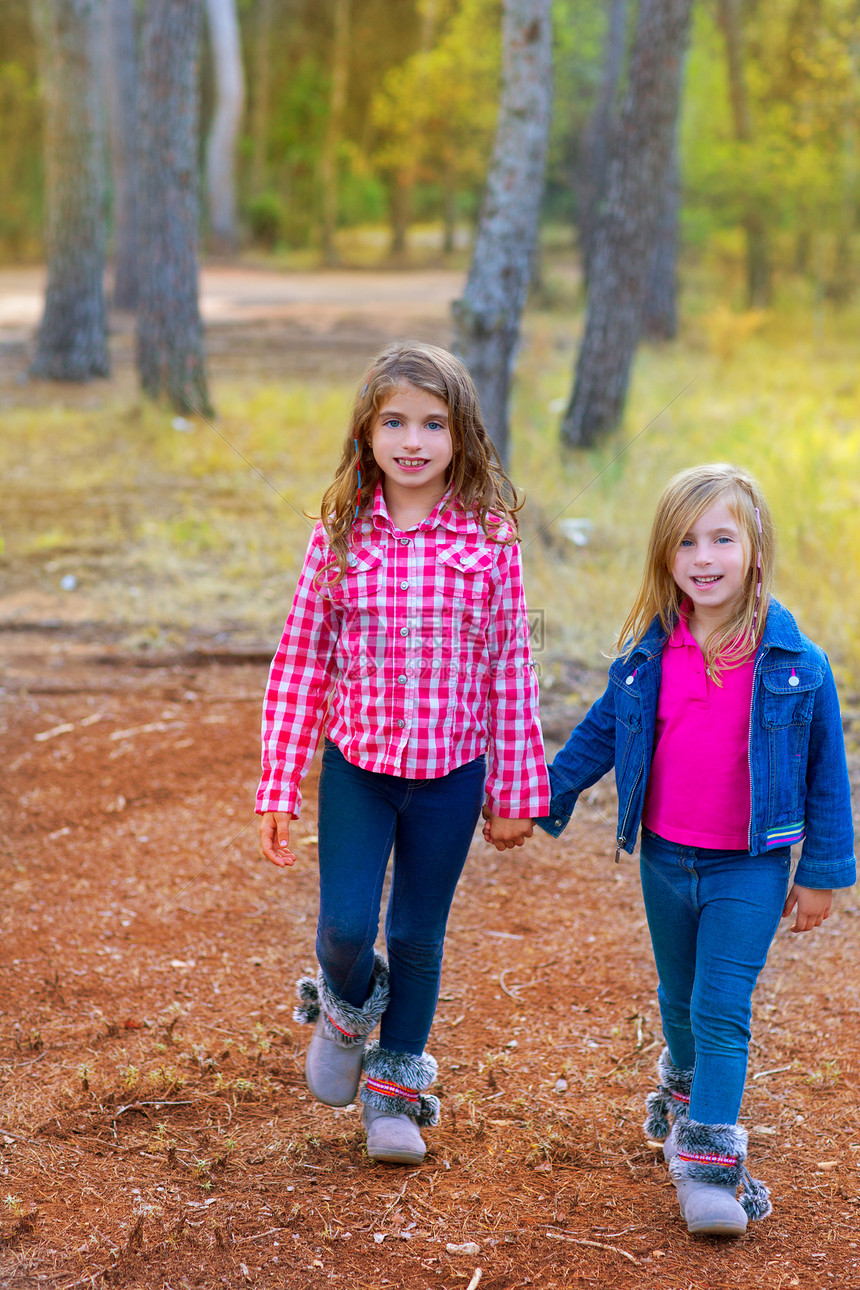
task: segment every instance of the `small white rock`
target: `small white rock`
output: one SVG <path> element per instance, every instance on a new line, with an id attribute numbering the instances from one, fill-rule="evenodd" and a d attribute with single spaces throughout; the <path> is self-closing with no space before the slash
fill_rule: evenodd
<path id="1" fill-rule="evenodd" d="M 468 1242 L 461 1244 L 448 1243 L 445 1248 L 449 1254 L 460 1254 L 474 1256 L 480 1254 L 480 1248 L 478 1244 L 474 1242 Z"/>
<path id="2" fill-rule="evenodd" d="M 560 1078 L 555 1082 L 554 1091 L 557 1093 L 562 1093 L 567 1091 L 568 1087 L 568 1082 L 564 1078 Z"/>

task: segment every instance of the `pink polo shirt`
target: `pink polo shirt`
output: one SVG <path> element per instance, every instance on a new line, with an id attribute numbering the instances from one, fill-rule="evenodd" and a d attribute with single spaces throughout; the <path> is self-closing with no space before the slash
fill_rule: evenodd
<path id="1" fill-rule="evenodd" d="M 663 649 L 661 685 L 658 700 L 654 749 L 642 820 L 646 828 L 671 842 L 713 849 L 747 850 L 751 806 L 748 749 L 754 663 L 754 655 L 737 668 L 722 671 L 722 686 L 717 686 L 707 674 L 702 653 L 683 616 Z"/>

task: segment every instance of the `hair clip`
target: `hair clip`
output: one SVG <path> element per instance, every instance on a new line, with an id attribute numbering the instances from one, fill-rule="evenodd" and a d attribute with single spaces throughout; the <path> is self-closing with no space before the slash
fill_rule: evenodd
<path id="1" fill-rule="evenodd" d="M 355 515 L 356 520 L 359 514 L 361 495 L 361 480 L 360 455 L 357 438 L 355 436 L 354 441 L 356 452 L 356 465 L 358 480 L 358 487 L 356 508 Z"/>

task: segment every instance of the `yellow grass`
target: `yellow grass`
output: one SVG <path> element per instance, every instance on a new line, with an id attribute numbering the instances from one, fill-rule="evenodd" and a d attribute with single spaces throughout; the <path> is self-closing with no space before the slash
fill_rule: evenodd
<path id="1" fill-rule="evenodd" d="M 548 649 L 600 666 L 636 587 L 655 496 L 671 472 L 704 460 L 735 460 L 761 478 L 776 516 L 780 551 L 777 592 L 848 677 L 860 660 L 860 384 L 856 355 L 856 318 L 843 315 L 814 330 L 806 314 L 734 316 L 723 308 L 699 311 L 678 343 L 639 351 L 624 430 L 597 451 L 563 454 L 558 447 L 558 420 L 569 390 L 580 320 L 557 308 L 529 314 L 513 403 L 514 481 L 528 493 L 522 528 L 530 604 L 545 611 Z M 190 431 L 175 430 L 173 414 L 152 406 L 6 407 L 0 453 L 5 570 L 61 597 L 60 579 L 72 573 L 96 615 L 126 624 L 131 638 L 157 645 L 197 627 L 263 643 L 274 642 L 291 595 L 315 508 L 338 455 L 353 383 L 291 381 L 218 385 L 215 429 L 195 420 Z M 575 547 L 558 527 L 564 517 L 588 519 L 594 525 L 589 546 Z"/>

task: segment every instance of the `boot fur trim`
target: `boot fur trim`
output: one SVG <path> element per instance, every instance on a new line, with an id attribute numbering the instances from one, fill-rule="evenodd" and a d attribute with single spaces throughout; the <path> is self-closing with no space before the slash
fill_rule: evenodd
<path id="1" fill-rule="evenodd" d="M 437 1076 L 437 1061 L 427 1052 L 419 1056 L 385 1050 L 374 1041 L 365 1048 L 364 1065 L 367 1081 L 360 1094 L 361 1101 L 374 1109 L 390 1115 L 407 1114 L 421 1127 L 438 1124 L 440 1108 L 439 1098 L 425 1093 Z"/>
<path id="2" fill-rule="evenodd" d="M 355 1007 L 337 996 L 329 986 L 320 970 L 316 978 L 306 977 L 299 979 L 296 987 L 299 1004 L 293 1012 L 294 1020 L 302 1024 L 314 1024 L 322 1012 L 325 1019 L 324 1029 L 326 1037 L 345 1048 L 361 1047 L 369 1034 L 379 1022 L 387 1007 L 389 999 L 389 976 L 387 963 L 379 953 L 375 952 L 370 995 L 362 1006 Z"/>
<path id="3" fill-rule="evenodd" d="M 764 1183 L 751 1177 L 744 1167 L 743 1172 L 743 1184 L 739 1201 L 750 1220 L 757 1220 L 768 1216 L 772 1211 L 772 1206 L 769 1189 Z"/>
<path id="4" fill-rule="evenodd" d="M 646 1096 L 647 1117 L 643 1127 L 647 1136 L 653 1138 L 665 1138 L 669 1133 L 672 1121 L 687 1116 L 693 1075 L 692 1069 L 684 1069 L 676 1066 L 671 1059 L 668 1048 L 664 1048 L 658 1060 L 658 1090 Z"/>
<path id="5" fill-rule="evenodd" d="M 719 1124 L 708 1124 L 685 1118 L 677 1123 L 675 1135 L 677 1152 L 668 1165 L 674 1181 L 692 1181 L 734 1188 L 742 1181 L 747 1150 L 748 1135 L 746 1130 L 737 1125 Z"/>

